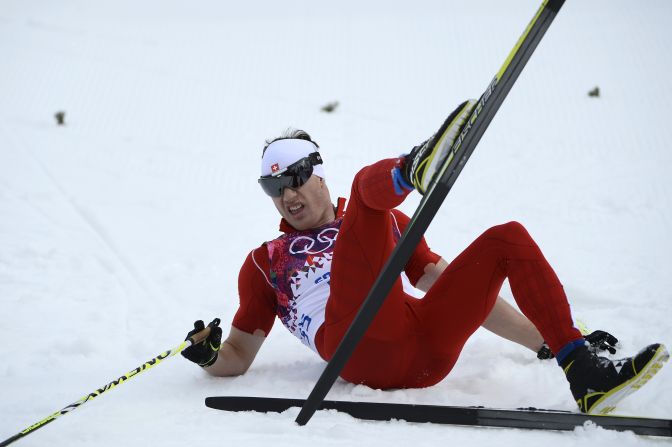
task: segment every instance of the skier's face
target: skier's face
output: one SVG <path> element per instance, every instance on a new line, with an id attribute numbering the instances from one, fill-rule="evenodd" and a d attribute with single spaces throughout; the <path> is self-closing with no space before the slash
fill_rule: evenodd
<path id="1" fill-rule="evenodd" d="M 304 230 L 318 227 L 330 222 L 335 219 L 333 207 L 328 189 L 324 180 L 317 176 L 313 175 L 303 186 L 296 188 L 285 187 L 281 196 L 273 199 L 274 204 L 284 219 L 293 227 L 298 230 Z"/>

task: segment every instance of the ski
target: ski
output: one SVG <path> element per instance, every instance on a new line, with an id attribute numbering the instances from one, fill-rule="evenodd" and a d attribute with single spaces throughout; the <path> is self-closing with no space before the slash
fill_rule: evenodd
<path id="1" fill-rule="evenodd" d="M 548 28 L 566 0 L 544 0 L 534 16 L 477 103 L 465 127 L 452 146 L 451 152 L 430 184 L 405 231 L 373 285 L 368 295 L 307 399 L 296 419 L 298 425 L 305 425 L 324 399 L 370 325 L 409 258 L 433 219 L 491 121 Z"/>
<path id="2" fill-rule="evenodd" d="M 496 409 L 492 408 L 365 402 L 337 401 L 324 400 L 319 406 L 318 410 L 336 410 L 358 419 L 379 421 L 402 420 L 415 423 L 430 423 L 469 426 L 570 431 L 589 422 L 606 429 L 621 431 L 631 431 L 639 435 L 672 437 L 672 420 L 621 416 L 588 415 L 579 413 L 530 408 L 508 409 Z M 237 412 L 251 411 L 281 413 L 293 407 L 303 407 L 305 399 L 296 399 L 238 396 L 218 396 L 205 398 L 205 405 L 214 409 Z"/>

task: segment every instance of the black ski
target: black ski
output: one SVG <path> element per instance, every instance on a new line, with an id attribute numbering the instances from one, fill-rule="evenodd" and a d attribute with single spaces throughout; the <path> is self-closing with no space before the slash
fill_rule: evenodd
<path id="1" fill-rule="evenodd" d="M 325 397 L 373 320 L 385 299 L 438 210 L 506 96 L 562 6 L 565 0 L 545 0 L 521 36 L 498 72 L 481 96 L 464 129 L 456 140 L 446 161 L 431 183 L 405 231 L 373 285 L 368 295 L 307 399 L 296 419 L 297 424 L 305 425 Z"/>
<path id="2" fill-rule="evenodd" d="M 596 425 L 608 429 L 620 431 L 631 431 L 640 435 L 672 437 L 672 420 L 617 416 L 589 415 L 578 413 L 528 408 L 511 410 L 479 407 L 466 407 L 364 402 L 334 401 L 325 400 L 319 405 L 319 410 L 334 410 L 345 413 L 358 419 L 382 421 L 401 420 L 417 423 L 429 423 L 470 426 L 548 430 L 571 430 L 590 421 Z M 282 412 L 292 407 L 302 407 L 306 400 L 294 399 L 236 396 L 206 397 L 205 404 L 211 408 L 228 411 Z"/>

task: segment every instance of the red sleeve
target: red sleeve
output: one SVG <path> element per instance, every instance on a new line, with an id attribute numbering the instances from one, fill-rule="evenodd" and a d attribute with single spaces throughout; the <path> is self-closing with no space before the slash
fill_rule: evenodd
<path id="1" fill-rule="evenodd" d="M 412 285 L 416 285 L 418 280 L 424 275 L 424 269 L 427 264 L 431 263 L 436 264 L 441 258 L 441 256 L 431 251 L 424 237 L 423 237 L 418 244 L 414 252 L 406 265 L 404 270 Z M 411 219 L 400 211 L 393 208 L 392 213 L 396 221 L 401 234 L 403 233 Z"/>
<path id="2" fill-rule="evenodd" d="M 252 251 L 247 257 L 240 271 L 238 279 L 238 286 L 240 303 L 239 308 L 234 317 L 232 325 L 238 329 L 247 333 L 252 334 L 258 329 L 262 330 L 267 337 L 275 321 L 276 297 L 267 275 L 270 269 L 267 248 L 263 245 Z"/>

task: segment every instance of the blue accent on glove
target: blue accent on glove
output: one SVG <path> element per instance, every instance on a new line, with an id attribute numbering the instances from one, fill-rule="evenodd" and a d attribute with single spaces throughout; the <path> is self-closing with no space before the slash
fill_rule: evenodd
<path id="1" fill-rule="evenodd" d="M 415 189 L 413 186 L 408 184 L 404 179 L 399 167 L 395 167 L 392 171 L 392 178 L 395 191 L 396 195 L 403 195 Z"/>

